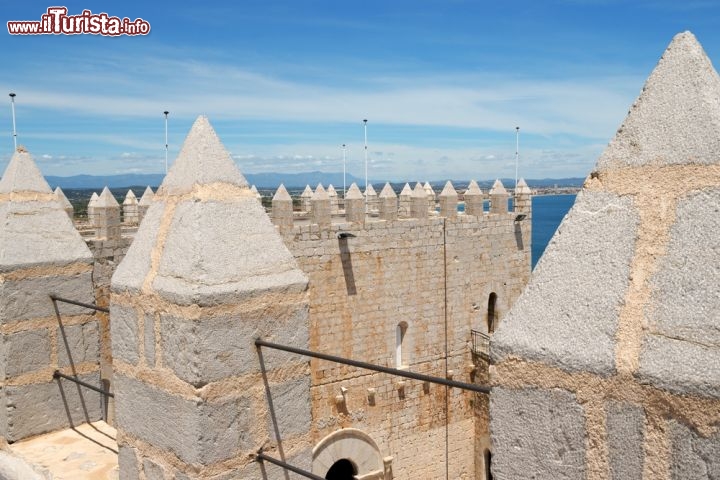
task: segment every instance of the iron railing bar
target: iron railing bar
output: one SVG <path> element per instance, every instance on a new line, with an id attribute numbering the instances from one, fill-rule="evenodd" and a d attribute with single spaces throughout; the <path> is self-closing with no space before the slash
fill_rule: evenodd
<path id="1" fill-rule="evenodd" d="M 425 381 L 442 385 L 474 391 L 480 393 L 490 393 L 491 389 L 488 387 L 436 377 L 419 373 L 382 366 L 369 363 L 303 349 L 274 343 L 257 338 L 255 342 L 256 347 L 266 347 L 306 356 L 357 367 L 421 381 Z"/>
<path id="2" fill-rule="evenodd" d="M 324 478 L 294 466 L 285 462 L 266 455 L 260 450 L 256 455 L 256 461 L 266 461 L 303 476 L 315 480 L 324 480 Z"/>
<path id="3" fill-rule="evenodd" d="M 107 313 L 109 313 L 109 308 L 100 307 L 95 305 L 77 301 L 67 299 L 53 295 L 49 295 L 52 300 L 75 305 Z"/>
<path id="4" fill-rule="evenodd" d="M 92 390 L 102 394 L 109 397 L 114 398 L 114 394 L 106 391 L 100 388 L 71 376 L 64 374 L 57 370 L 53 374 L 53 379 L 62 378 L 78 384 Z"/>

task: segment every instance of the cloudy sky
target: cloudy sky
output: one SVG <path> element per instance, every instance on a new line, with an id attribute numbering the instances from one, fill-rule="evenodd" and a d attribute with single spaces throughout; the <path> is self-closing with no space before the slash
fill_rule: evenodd
<path id="1" fill-rule="evenodd" d="M 28 148 L 46 175 L 157 173 L 164 172 L 164 110 L 169 110 L 169 158 L 172 163 L 195 116 L 206 113 L 243 172 L 342 171 L 342 143 L 346 144 L 348 172 L 364 176 L 363 119 L 368 118 L 370 178 L 377 181 L 396 180 L 486 179 L 515 176 L 515 127 L 520 126 L 520 175 L 529 178 L 585 176 L 613 134 L 673 35 L 686 29 L 694 32 L 712 60 L 720 58 L 720 6 L 716 0 L 519 0 L 511 2 L 471 0 L 366 0 L 359 2 L 327 0 L 172 2 L 74 0 L 62 3 L 72 16 L 85 10 L 150 22 L 151 30 L 148 36 L 50 35 L 24 36 L 0 33 L 3 66 L 0 70 L 0 92 L 15 92 L 18 142 Z M 4 21 L 39 20 L 51 4 L 30 0 L 2 6 Z M 13 150 L 10 98 L 0 110 L 0 166 L 4 167 Z"/>

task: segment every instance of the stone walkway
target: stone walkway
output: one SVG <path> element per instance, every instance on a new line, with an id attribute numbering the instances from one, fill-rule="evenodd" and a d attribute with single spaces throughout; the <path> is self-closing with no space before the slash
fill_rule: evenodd
<path id="1" fill-rule="evenodd" d="M 116 430 L 104 422 L 100 421 L 90 424 L 85 424 L 73 429 L 68 429 L 39 436 L 12 444 L 10 448 L 13 454 L 21 457 L 39 470 L 45 469 L 50 474 L 53 480 L 118 480 L 118 461 L 116 437 Z"/>

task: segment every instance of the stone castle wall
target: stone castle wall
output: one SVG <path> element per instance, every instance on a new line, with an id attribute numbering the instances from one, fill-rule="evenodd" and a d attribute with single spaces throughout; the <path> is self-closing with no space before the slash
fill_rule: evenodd
<path id="1" fill-rule="evenodd" d="M 487 332 L 487 304 L 491 293 L 497 294 L 496 315 L 501 317 L 520 293 L 530 274 L 530 220 L 515 222 L 516 213 L 461 215 L 451 218 L 438 217 L 389 221 L 368 221 L 364 224 L 336 223 L 323 228 L 316 225 L 297 226 L 282 237 L 310 282 L 310 349 L 364 361 L 472 383 L 476 372 L 470 350 L 471 328 Z M 475 478 L 476 456 L 467 454 L 475 449 L 473 405 L 477 400 L 474 393 L 453 388 L 447 392 L 444 387 L 315 360 L 311 361 L 313 434 L 317 442 L 337 429 L 350 427 L 362 430 L 375 439 L 383 455 L 393 457 L 392 468 L 396 478 L 444 478 L 447 447 L 449 478 Z M 396 339 L 398 326 L 405 327 L 400 366 L 397 362 Z"/>

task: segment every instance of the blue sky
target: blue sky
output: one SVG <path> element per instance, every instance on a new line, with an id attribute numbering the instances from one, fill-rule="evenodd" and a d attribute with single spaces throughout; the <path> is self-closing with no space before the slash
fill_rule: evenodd
<path id="1" fill-rule="evenodd" d="M 169 110 L 169 155 L 171 163 L 196 115 L 206 114 L 243 172 L 342 171 L 342 143 L 347 144 L 347 171 L 363 176 L 363 117 L 368 119 L 370 178 L 395 181 L 514 177 L 515 127 L 520 125 L 520 175 L 529 178 L 586 176 L 612 136 L 668 43 L 678 31 L 692 30 L 712 60 L 720 58 L 720 5 L 714 0 L 567 0 L 496 2 L 475 0 L 255 1 L 160 2 L 75 0 L 62 3 L 72 15 L 86 10 L 150 22 L 151 34 L 137 37 L 67 36 L 58 35 L 16 36 L 0 33 L 4 64 L 0 72 L 0 92 L 16 92 L 18 142 L 26 146 L 46 175 L 157 173 L 164 171 L 164 110 Z M 38 20 L 51 4 L 30 0 L 3 6 L 3 20 Z M 0 113 L 0 168 L 4 168 L 12 152 L 10 104 L 8 96 Z"/>

